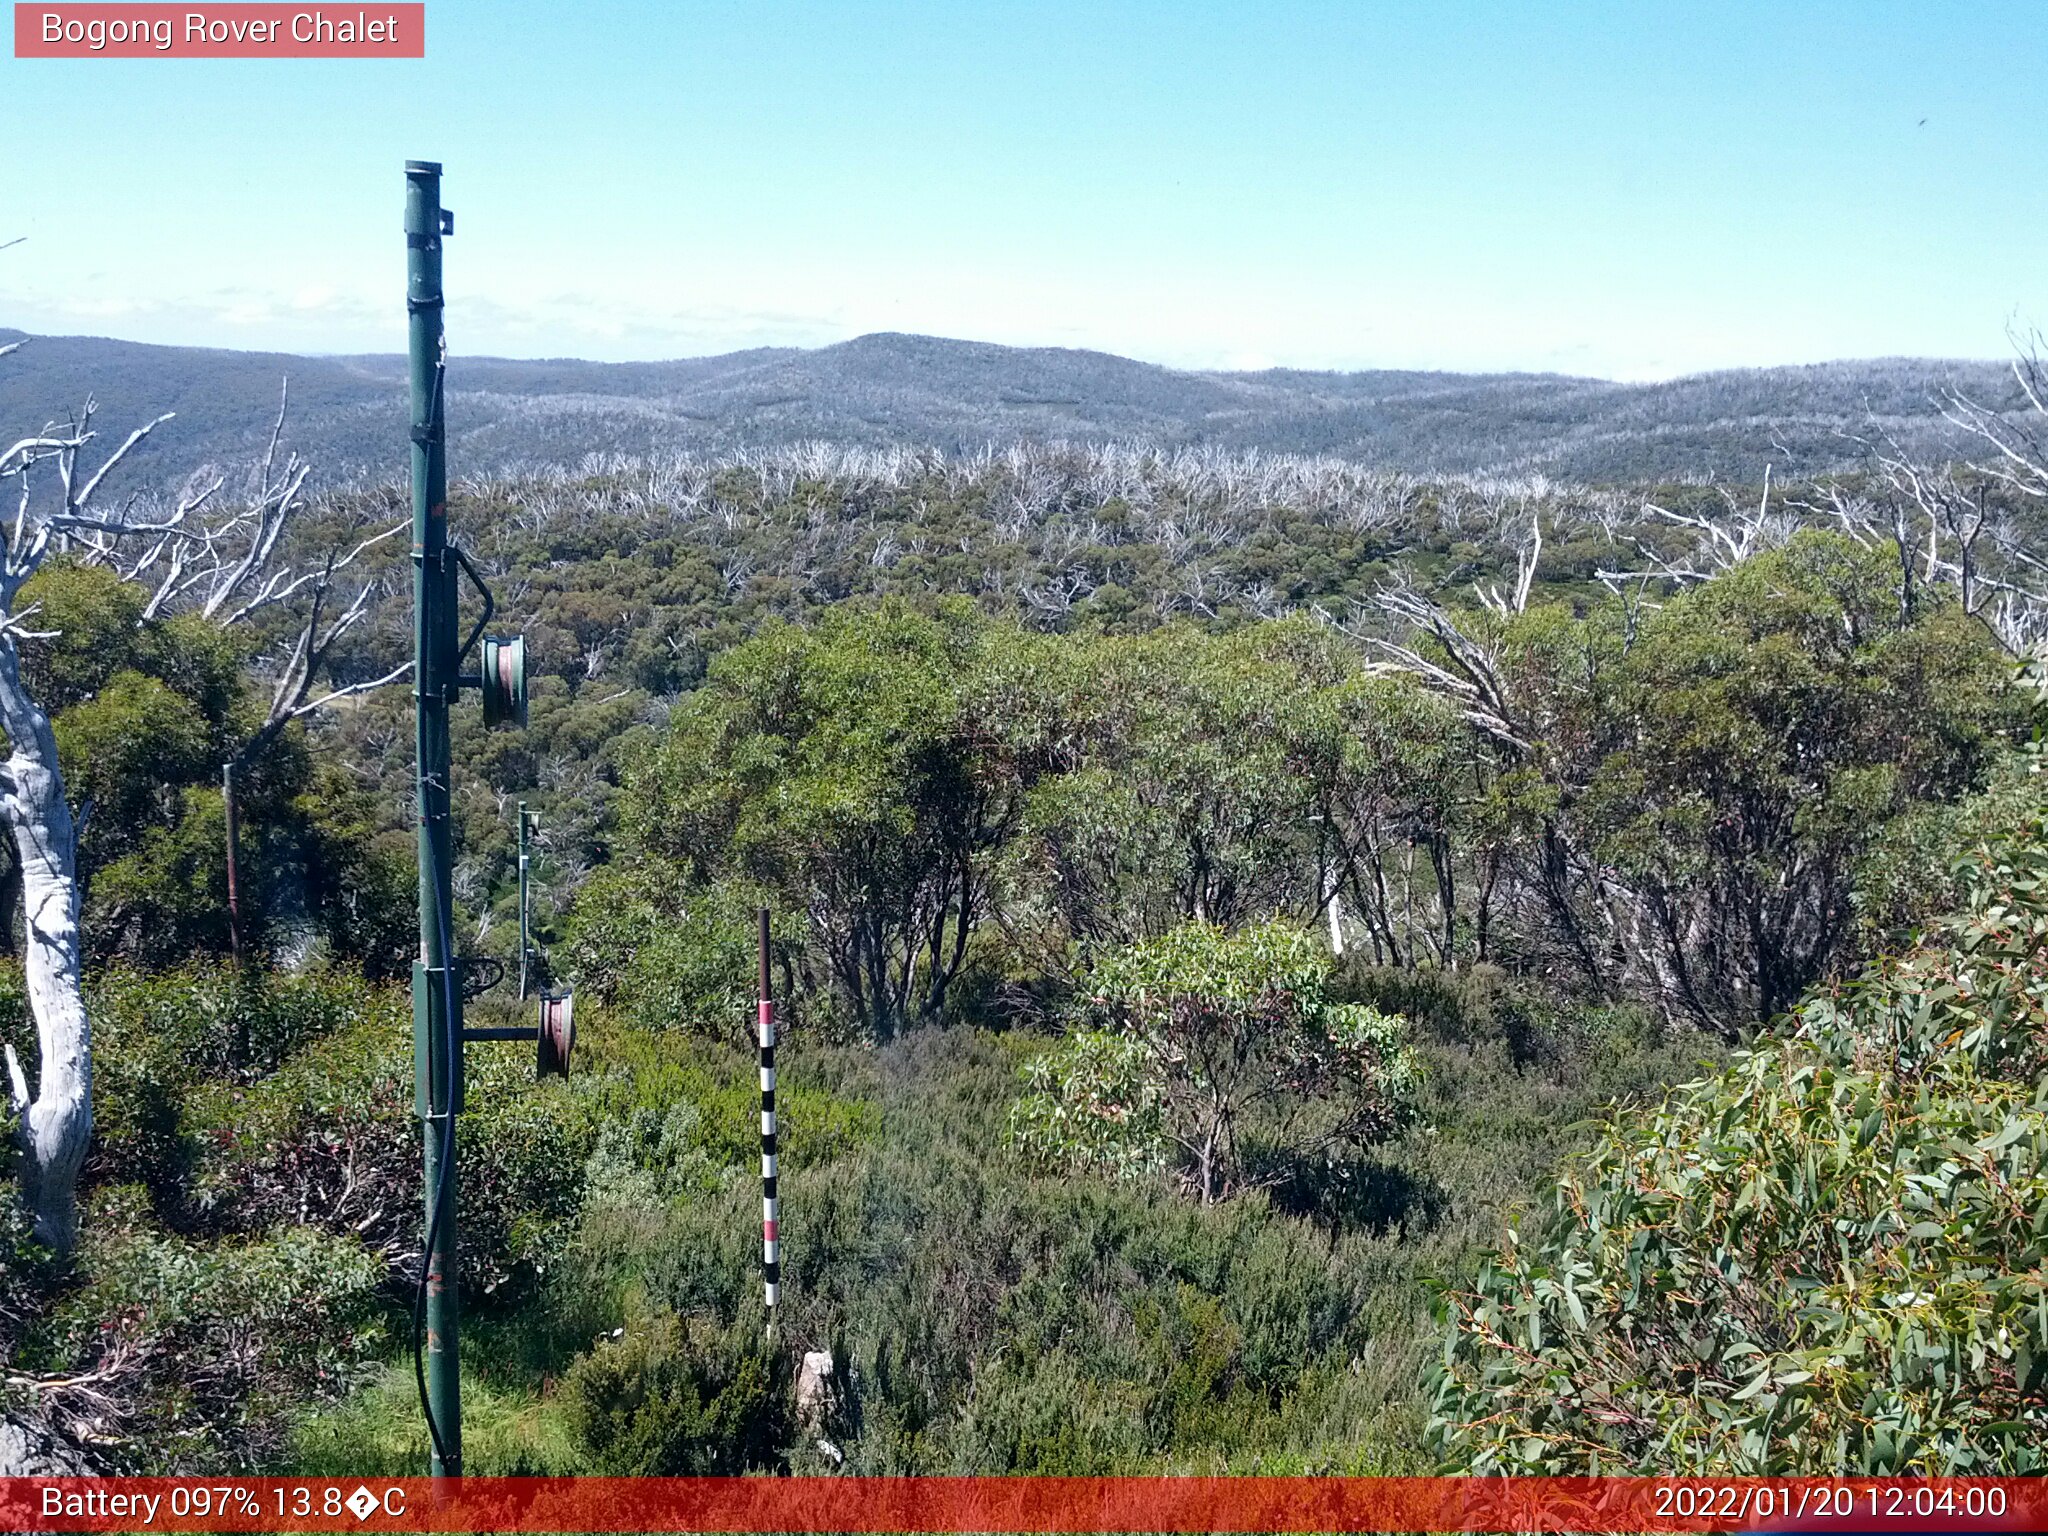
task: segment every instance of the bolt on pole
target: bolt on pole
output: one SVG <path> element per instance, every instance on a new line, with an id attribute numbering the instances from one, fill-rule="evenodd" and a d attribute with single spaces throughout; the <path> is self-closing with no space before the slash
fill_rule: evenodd
<path id="1" fill-rule="evenodd" d="M 422 1386 L 430 1436 L 432 1476 L 451 1477 L 461 1474 L 455 1117 L 462 1099 L 461 993 L 452 950 L 450 709 L 457 695 L 457 568 L 447 542 L 442 237 L 452 231 L 452 218 L 441 208 L 439 164 L 411 161 L 405 165 L 415 632 L 416 767 L 421 945 L 413 981 L 417 1109 L 422 1117 L 427 1230 L 420 1322 L 424 1332 Z"/>

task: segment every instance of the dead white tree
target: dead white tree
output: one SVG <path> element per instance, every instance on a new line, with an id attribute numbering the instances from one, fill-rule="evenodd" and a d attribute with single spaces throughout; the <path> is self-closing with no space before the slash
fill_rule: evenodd
<path id="1" fill-rule="evenodd" d="M 5 1052 L 11 1106 L 18 1118 L 22 1186 L 40 1240 L 66 1254 L 75 1242 L 75 1184 L 92 1126 L 90 1025 L 83 998 L 77 844 L 80 827 L 67 801 L 50 717 L 23 683 L 18 641 L 49 636 L 33 628 L 34 603 L 16 610 L 21 588 L 41 566 L 54 540 L 66 536 L 89 515 L 93 496 L 113 469 L 167 417 L 138 428 L 83 482 L 78 479 L 77 455 L 92 438 L 89 407 L 80 420 L 18 440 L 0 453 L 0 482 L 19 480 L 17 510 L 0 559 L 0 726 L 8 738 L 8 755 L 0 770 L 0 801 L 21 870 L 26 929 L 24 978 L 38 1039 L 38 1080 L 33 1092 L 11 1043 Z M 62 496 L 58 513 L 31 517 L 30 470 L 50 457 L 57 460 Z"/>
<path id="2" fill-rule="evenodd" d="M 1689 530 L 1696 536 L 1693 550 L 1687 555 L 1669 558 L 1640 538 L 1631 539 L 1644 564 L 1633 570 L 1598 569 L 1596 577 L 1610 587 L 1646 579 L 1668 581 L 1681 585 L 1708 581 L 1738 566 L 1753 555 L 1784 543 L 1798 527 L 1798 515 L 1771 505 L 1772 469 L 1767 463 L 1761 495 L 1753 506 L 1739 502 L 1725 488 L 1721 493 L 1727 508 L 1725 516 L 1715 517 L 1700 513 L 1676 511 L 1648 502 L 1642 512 L 1660 522 Z"/>
<path id="3" fill-rule="evenodd" d="M 1371 608 L 1399 634 L 1433 643 L 1440 659 L 1432 659 L 1420 645 L 1384 638 L 1363 612 L 1343 628 L 1387 659 L 1368 664 L 1368 671 L 1411 675 L 1456 705 L 1466 721 L 1492 739 L 1520 754 L 1530 751 L 1534 732 L 1516 711 L 1503 671 L 1500 640 L 1465 626 L 1416 584 L 1411 574 L 1401 570 L 1375 594 Z"/>
<path id="4" fill-rule="evenodd" d="M 2027 408 L 2017 412 L 2002 411 L 1952 389 L 1942 405 L 1947 419 L 1992 449 L 1970 478 L 1959 476 L 1951 465 L 1936 473 L 1916 468 L 1902 452 L 1880 457 L 1880 465 L 1896 486 L 1902 483 L 1924 512 L 1930 528 L 1930 571 L 1957 584 L 1966 609 L 1984 619 L 2008 650 L 2017 655 L 2036 654 L 2048 637 L 2048 562 L 2033 535 L 2007 507 L 1992 508 L 1986 482 L 2005 493 L 2000 500 L 2023 508 L 2048 502 L 2048 365 L 2041 356 L 2040 337 L 2034 334 L 2019 350 L 2011 369 Z M 1949 548 L 1939 549 L 1945 533 Z"/>
<path id="5" fill-rule="evenodd" d="M 299 568 L 287 562 L 284 535 L 301 508 L 309 469 L 294 454 L 280 469 L 275 459 L 284 424 L 283 404 L 251 496 L 228 507 L 218 504 L 219 478 L 189 491 L 167 506 L 136 500 L 102 511 L 108 479 L 171 414 L 141 425 L 89 472 L 82 458 L 96 439 L 96 403 L 89 399 L 77 415 L 0 449 L 0 492 L 12 491 L 14 514 L 0 551 L 0 728 L 7 736 L 7 756 L 0 768 L 0 804 L 21 870 L 25 921 L 24 972 L 39 1047 L 35 1087 L 11 1046 L 5 1051 L 11 1102 L 18 1117 L 23 1189 L 41 1241 L 67 1254 L 76 1240 L 75 1183 L 92 1127 L 90 1022 L 83 995 L 78 842 L 86 814 L 75 817 L 68 802 L 49 714 L 23 681 L 19 642 L 54 636 L 34 626 L 35 603 L 20 604 L 22 590 L 54 553 L 106 567 L 151 589 L 145 615 L 190 609 L 223 626 L 240 625 L 285 603 L 296 604 L 302 620 L 275 682 L 262 740 L 311 710 L 399 677 L 406 669 L 311 699 L 314 681 L 341 635 L 363 617 L 372 589 L 366 584 L 345 602 L 337 599 L 337 576 L 396 527 Z"/>
<path id="6" fill-rule="evenodd" d="M 1064 568 L 1039 587 L 1025 585 L 1018 587 L 1018 598 L 1033 619 L 1055 629 L 1062 624 L 1075 605 L 1094 591 L 1098 583 L 1086 566 L 1076 564 Z"/>
<path id="7" fill-rule="evenodd" d="M 1988 445 L 1992 451 L 1984 469 L 2027 501 L 2048 500 L 2048 364 L 2041 356 L 2041 337 L 2036 333 L 2023 340 L 2014 335 L 2016 354 L 2011 366 L 2014 379 L 2027 406 L 2024 411 L 2003 411 L 1951 388 L 1942 402 L 1943 414 L 1954 425 Z"/>
<path id="8" fill-rule="evenodd" d="M 245 626 L 277 609 L 296 610 L 287 638 L 266 664 L 270 696 L 264 719 L 234 754 L 236 766 L 254 760 L 289 724 L 336 702 L 389 684 L 408 674 L 410 665 L 315 696 L 315 689 L 343 637 L 364 619 L 378 588 L 375 582 L 348 582 L 348 575 L 372 549 L 406 530 L 404 520 L 346 541 L 297 563 L 287 560 L 283 541 L 307 505 L 304 491 L 313 468 L 294 451 L 277 460 L 290 409 L 288 381 L 281 386 L 278 413 L 246 494 L 224 501 L 219 497 L 227 477 L 219 475 L 189 488 L 167 508 L 155 502 L 132 501 L 111 521 L 84 515 L 83 506 L 65 505 L 60 547 L 82 563 L 102 565 L 151 591 L 142 615 L 145 622 L 177 612 L 192 612 L 226 629 Z M 57 452 L 58 478 L 69 494 L 76 448 Z M 88 430 L 94 405 L 88 401 L 84 419 Z"/>
<path id="9" fill-rule="evenodd" d="M 1497 583 L 1474 584 L 1474 590 L 1482 605 L 1501 616 L 1525 612 L 1543 548 L 1542 510 L 1540 504 L 1532 509 L 1528 533 L 1517 550 L 1517 580 L 1511 597 L 1503 593 Z"/>
<path id="10" fill-rule="evenodd" d="M 1680 512 L 1652 504 L 1643 508 L 1645 516 L 1695 533 L 1692 550 L 1669 557 L 1640 537 L 1631 540 L 1641 561 L 1629 569 L 1599 569 L 1596 577 L 1626 604 L 1632 634 L 1637 612 L 1657 606 L 1648 593 L 1711 581 L 1804 528 L 1826 528 L 1869 550 L 1883 549 L 1893 558 L 1901 617 L 1911 617 L 1928 593 L 1947 591 L 2015 658 L 2035 654 L 2048 639 L 2048 555 L 2042 551 L 2041 518 L 2025 515 L 2030 504 L 2048 503 L 2048 366 L 2031 352 L 2013 364 L 2026 409 L 2000 410 L 1952 390 L 1940 403 L 1946 418 L 1993 450 L 1974 461 L 1929 462 L 1915 457 L 1880 420 L 1866 436 L 1849 435 L 1866 453 L 1865 466 L 1851 475 L 1828 476 L 1794 488 L 1774 507 L 1768 465 L 1762 495 L 1752 504 L 1723 488 L 1724 514 Z"/>

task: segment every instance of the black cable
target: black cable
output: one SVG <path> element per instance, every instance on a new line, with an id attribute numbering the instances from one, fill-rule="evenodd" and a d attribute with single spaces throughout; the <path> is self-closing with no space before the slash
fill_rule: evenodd
<path id="1" fill-rule="evenodd" d="M 447 1203 L 448 1181 L 453 1161 L 455 1117 L 454 1094 L 454 1068 L 456 1057 L 454 963 L 450 948 L 450 923 L 446 905 L 437 891 L 435 905 L 442 966 L 443 1018 L 443 1059 L 448 1068 L 448 1103 L 442 1114 L 442 1141 L 432 1202 L 415 1290 L 413 1313 L 413 1351 L 417 1392 L 436 1459 L 445 1467 L 448 1450 L 431 1403 L 424 1367 L 425 1313 L 429 1274 Z M 429 1120 L 432 1116 L 432 1064 L 428 1066 Z M 451 1276 L 445 1282 L 459 1285 L 459 1277 Z"/>
<path id="2" fill-rule="evenodd" d="M 447 1104 L 442 1116 L 442 1142 L 413 1305 L 413 1353 L 417 1392 L 436 1462 L 445 1467 L 448 1463 L 447 1446 L 433 1410 L 424 1368 L 425 1314 L 429 1276 L 446 1206 L 454 1149 L 457 1030 L 455 968 L 451 940 L 452 921 L 447 902 L 436 887 L 434 906 L 442 969 L 443 1017 L 443 1058 L 448 1074 Z M 437 362 L 428 432 L 431 437 L 442 422 L 446 364 L 444 337 L 441 357 Z M 416 770 L 425 763 L 427 751 L 426 721 L 423 712 L 416 711 Z M 427 1065 L 428 1119 L 433 1119 L 433 1076 L 431 1056 Z M 444 1277 L 445 1282 L 459 1287 L 459 1275 Z"/>
<path id="3" fill-rule="evenodd" d="M 416 1285 L 413 1312 L 413 1350 L 417 1391 L 435 1457 L 444 1467 L 448 1461 L 447 1448 L 433 1409 L 424 1370 L 425 1312 L 430 1268 L 447 1203 L 448 1181 L 453 1159 L 455 1111 L 453 1101 L 454 1042 L 452 989 L 453 965 L 447 949 L 448 926 L 444 909 L 437 911 L 443 958 L 444 1057 L 450 1070 L 449 1104 L 442 1114 L 442 1136 L 433 1201 Z M 447 1276 L 443 1283 L 459 1285 L 459 1276 Z M 429 1078 L 431 1101 L 431 1067 Z"/>

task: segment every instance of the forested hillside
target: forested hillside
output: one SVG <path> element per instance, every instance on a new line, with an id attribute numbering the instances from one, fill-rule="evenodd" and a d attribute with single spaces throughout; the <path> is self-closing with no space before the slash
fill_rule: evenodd
<path id="1" fill-rule="evenodd" d="M 1421 1471 L 1448 1461 L 1481 1469 L 2030 1470 L 2048 1424 L 2035 1207 L 2048 1138 L 2040 1081 L 2041 692 L 2022 660 L 2042 635 L 2037 470 L 1926 464 L 1894 441 L 1840 474 L 1709 484 L 1687 462 L 1632 485 L 1394 471 L 1206 447 L 814 448 L 587 460 L 574 469 L 471 475 L 450 518 L 532 655 L 528 728 L 491 732 L 465 707 L 455 735 L 458 949 L 508 959 L 516 943 L 513 805 L 540 813 L 538 932 L 551 976 L 578 989 L 577 1070 L 539 1083 L 521 1051 L 477 1047 L 462 1127 L 469 1471 Z M 398 492 L 308 489 L 279 453 L 256 476 L 257 510 L 144 495 L 110 523 L 36 461 L 30 511 L 66 533 L 15 595 L 11 638 L 84 828 L 76 837 L 95 1128 L 82 1170 L 75 1250 L 8 1212 L 0 1324 L 13 1414 L 49 1425 L 103 1468 L 413 1472 L 425 1459 L 408 1343 L 421 1202 L 405 977 L 415 941 L 408 583 Z M 752 914 L 766 907 L 785 1012 L 781 1171 L 784 1308 L 772 1341 L 761 1330 Z M 238 585 L 233 557 L 131 553 L 133 530 L 176 526 L 281 563 Z M 32 966 L 8 962 L 0 1034 L 33 1071 Z M 229 922 L 221 763 L 236 762 L 241 870 Z M 819 1349 L 837 1362 L 831 1390 L 797 1403 L 796 1366 Z M 471 1005 L 482 1023 L 515 1016 L 502 985 Z M 1869 1266 L 1836 1273 L 1843 1221 Z"/>
<path id="2" fill-rule="evenodd" d="M 477 471 L 578 464 L 586 455 L 718 453 L 819 441 L 870 447 L 933 447 L 967 454 L 995 443 L 1123 443 L 1336 456 L 1394 471 L 1538 474 L 1584 482 L 1760 478 L 1765 464 L 1807 475 L 1857 464 L 1866 439 L 1887 434 L 1918 457 L 1943 458 L 1964 440 L 1941 413 L 1951 390 L 2013 412 L 2027 405 L 2004 366 L 1967 360 L 1887 359 L 1705 374 L 1652 385 L 1538 374 L 1465 375 L 1414 371 L 1205 373 L 1174 370 L 1093 351 L 1015 348 L 921 336 L 878 334 L 815 350 L 767 349 L 657 363 L 610 364 L 461 357 L 447 408 L 453 461 Z M 151 346 L 95 338 L 35 337 L 0 372 L 0 419 L 33 424 L 96 391 L 109 421 L 137 421 L 177 410 L 180 430 L 159 435 L 143 453 L 161 479 L 257 455 L 282 378 L 289 376 L 299 401 L 300 443 L 334 481 L 392 479 L 404 439 L 402 356 L 307 357 Z M 0 329 L 0 347 L 22 335 Z"/>

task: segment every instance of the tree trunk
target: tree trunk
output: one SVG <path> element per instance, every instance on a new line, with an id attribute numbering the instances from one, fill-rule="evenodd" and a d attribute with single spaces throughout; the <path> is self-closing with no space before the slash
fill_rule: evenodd
<path id="1" fill-rule="evenodd" d="M 0 727 L 7 734 L 9 750 L 0 798 L 19 860 L 25 916 L 25 979 L 39 1044 L 36 1090 L 31 1097 L 21 1065 L 9 1048 L 7 1065 L 20 1125 L 24 1194 L 33 1213 L 38 1238 L 60 1254 L 68 1254 L 76 1238 L 75 1185 L 92 1126 L 90 1028 L 83 997 L 75 827 L 65 796 L 51 723 L 21 683 L 18 655 L 11 637 L 0 637 Z"/>
<path id="2" fill-rule="evenodd" d="M 20 942 L 17 930 L 21 906 L 22 884 L 20 867 L 11 842 L 0 842 L 0 956 L 12 958 L 19 954 Z"/>
<path id="3" fill-rule="evenodd" d="M 1454 857 L 1449 834 L 1438 830 L 1431 835 L 1430 846 L 1431 860 L 1436 873 L 1441 917 L 1441 964 L 1445 970 L 1456 971 L 1456 928 L 1457 912 Z"/>

